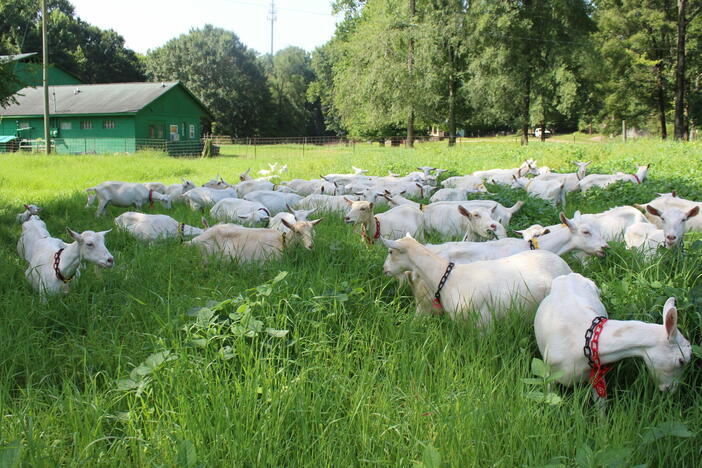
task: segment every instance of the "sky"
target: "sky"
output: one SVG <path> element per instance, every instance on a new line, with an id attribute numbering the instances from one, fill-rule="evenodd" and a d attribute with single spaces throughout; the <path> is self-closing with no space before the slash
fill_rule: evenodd
<path id="1" fill-rule="evenodd" d="M 75 8 L 76 15 L 85 21 L 103 29 L 113 29 L 123 36 L 127 47 L 143 54 L 164 44 L 169 40 L 196 28 L 211 24 L 234 32 L 244 44 L 260 53 L 270 53 L 270 0 L 119 0 L 115 1 L 99 0 L 70 0 Z M 337 18 L 331 15 L 330 0 L 276 0 L 277 18 L 274 27 L 274 51 L 290 46 L 297 46 L 309 51 L 327 42 L 333 35 Z"/>

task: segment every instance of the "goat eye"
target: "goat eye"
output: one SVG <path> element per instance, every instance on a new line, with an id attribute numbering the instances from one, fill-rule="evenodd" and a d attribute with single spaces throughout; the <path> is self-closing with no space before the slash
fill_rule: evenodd
<path id="1" fill-rule="evenodd" d="M 86 244 L 88 247 L 94 247 L 94 244 L 90 242 Z"/>
<path id="2" fill-rule="evenodd" d="M 685 362 L 683 358 L 679 358 L 679 365 L 682 367 L 683 366 Z"/>

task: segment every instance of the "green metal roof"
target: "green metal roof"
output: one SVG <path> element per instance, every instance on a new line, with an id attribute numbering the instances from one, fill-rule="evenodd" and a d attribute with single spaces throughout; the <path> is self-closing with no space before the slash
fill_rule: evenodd
<path id="1" fill-rule="evenodd" d="M 13 135 L 14 136 L 0 136 L 0 144 L 3 143 L 7 143 L 16 139 L 17 137 Z"/>
<path id="2" fill-rule="evenodd" d="M 55 115 L 125 114 L 135 114 L 152 102 L 176 86 L 181 86 L 202 107 L 203 111 L 209 114 L 208 109 L 179 82 L 166 82 L 164 83 L 125 83 L 103 84 L 84 84 L 53 86 L 49 86 L 49 102 L 50 114 Z M 0 115 L 5 117 L 34 116 L 43 115 L 43 91 L 41 87 L 34 88 L 28 87 L 19 91 L 15 97 L 18 102 L 0 110 Z"/>

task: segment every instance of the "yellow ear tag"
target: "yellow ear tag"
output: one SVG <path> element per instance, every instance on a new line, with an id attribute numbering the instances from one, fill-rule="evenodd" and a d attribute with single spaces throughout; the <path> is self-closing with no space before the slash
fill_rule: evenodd
<path id="1" fill-rule="evenodd" d="M 530 239 L 529 242 L 531 250 L 535 250 L 539 249 L 539 244 L 537 238 L 533 237 L 535 238 Z"/>

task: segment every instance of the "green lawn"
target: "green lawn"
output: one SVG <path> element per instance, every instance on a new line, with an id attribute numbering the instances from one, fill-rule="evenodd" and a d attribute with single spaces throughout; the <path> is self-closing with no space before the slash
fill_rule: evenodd
<path id="1" fill-rule="evenodd" d="M 323 147 L 292 145 L 277 147 L 223 147 L 223 156 L 215 159 L 175 159 L 159 154 L 67 156 L 0 155 L 0 466 L 94 466 L 411 466 L 417 461 L 429 466 L 601 466 L 698 467 L 702 456 L 702 364 L 695 357 L 675 394 L 660 394 L 640 361 L 621 362 L 608 376 L 610 400 L 605 411 L 591 405 L 588 387 L 552 388 L 564 401 L 552 406 L 526 397 L 534 388 L 520 379 L 532 376 L 531 359 L 538 356 L 530 315 L 516 312 L 485 334 L 442 317 L 414 318 L 410 292 L 382 274 L 383 246 L 366 247 L 339 217 L 329 216 L 318 226 L 314 252 L 291 250 L 283 260 L 262 266 L 218 264 L 203 265 L 198 253 L 173 241 L 147 246 L 114 229 L 106 238 L 117 265 L 111 270 L 86 269 L 71 294 L 41 303 L 24 278 L 25 263 L 14 249 L 21 228 L 13 219 L 23 203 L 39 203 L 50 232 L 66 240 L 64 228 L 103 230 L 113 227 L 113 217 L 129 209 L 109 207 L 107 217 L 95 219 L 95 207 L 85 208 L 85 188 L 107 180 L 176 182 L 183 176 L 201 184 L 218 174 L 231 182 L 250 166 L 253 173 L 273 162 L 288 164 L 287 179 L 350 171 L 352 165 L 383 175 L 429 164 L 451 170 L 444 177 L 495 167 L 513 167 L 529 156 L 557 170 L 573 171 L 572 160 L 593 160 L 590 172 L 633 171 L 637 163 L 653 163 L 644 185 L 625 184 L 568 197 L 568 211 L 598 212 L 617 205 L 644 202 L 673 188 L 686 198 L 702 200 L 702 145 L 640 140 L 635 142 L 586 144 L 532 143 L 526 149 L 507 141 L 464 143 L 450 150 L 444 143 L 421 144 L 414 150 L 364 145 Z M 702 342 L 702 243 L 692 234 L 684 252 L 667 252 L 649 263 L 617 244 L 608 257 L 582 267 L 569 257 L 572 268 L 597 281 L 611 318 L 661 321 L 662 302 L 671 295 L 677 296 L 681 330 L 694 345 Z M 541 201 L 530 200 L 512 221 L 512 228 L 557 222 L 557 211 Z M 167 213 L 179 220 L 198 225 L 200 215 L 180 205 Z M 525 196 L 517 191 L 499 190 L 494 197 L 507 205 Z M 284 337 L 270 336 L 264 328 L 289 331 Z"/>

